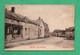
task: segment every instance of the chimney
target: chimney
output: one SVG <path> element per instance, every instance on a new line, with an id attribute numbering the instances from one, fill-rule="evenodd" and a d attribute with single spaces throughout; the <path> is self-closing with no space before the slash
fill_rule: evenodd
<path id="1" fill-rule="evenodd" d="M 15 7 L 11 7 L 11 12 L 15 13 L 13 12 L 15 12 Z"/>
<path id="2" fill-rule="evenodd" d="M 39 17 L 39 21 L 41 18 L 42 17 Z"/>

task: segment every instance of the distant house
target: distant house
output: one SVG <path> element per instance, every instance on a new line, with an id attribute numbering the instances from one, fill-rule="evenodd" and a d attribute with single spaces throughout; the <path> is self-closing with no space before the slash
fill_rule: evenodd
<path id="1" fill-rule="evenodd" d="M 65 33 L 65 37 L 68 39 L 74 39 L 74 27 L 68 27 L 70 28 L 66 28 Z"/>
<path id="2" fill-rule="evenodd" d="M 19 37 L 23 38 L 24 39 L 30 39 L 41 38 L 46 36 L 47 37 L 49 33 L 49 29 L 47 24 L 40 18 L 42 17 L 40 17 L 36 20 L 32 20 L 28 17 L 15 13 L 15 7 L 12 7 L 11 11 L 10 11 L 6 9 L 5 10 L 5 39 L 11 39 L 9 40 L 14 39 L 15 39 Z"/>
<path id="3" fill-rule="evenodd" d="M 65 30 L 61 30 L 57 29 L 53 31 L 52 35 L 55 36 L 60 37 L 64 37 L 65 35 Z"/>
<path id="4" fill-rule="evenodd" d="M 68 39 L 74 39 L 74 27 L 71 27 L 67 28 L 65 30 L 61 30 L 57 29 L 53 31 L 52 36 L 63 37 L 67 38 Z"/>

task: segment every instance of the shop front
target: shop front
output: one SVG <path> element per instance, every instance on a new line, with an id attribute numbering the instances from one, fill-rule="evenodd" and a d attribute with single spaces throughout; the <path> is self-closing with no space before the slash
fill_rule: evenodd
<path id="1" fill-rule="evenodd" d="M 17 39 L 15 38 L 21 37 L 22 38 L 23 37 L 22 32 L 23 26 L 21 25 L 9 24 L 6 23 L 5 26 L 5 39 L 8 40 Z"/>

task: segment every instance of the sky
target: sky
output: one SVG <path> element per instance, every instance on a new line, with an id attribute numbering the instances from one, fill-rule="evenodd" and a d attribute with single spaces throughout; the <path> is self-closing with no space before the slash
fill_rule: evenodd
<path id="1" fill-rule="evenodd" d="M 44 20 L 43 21 L 47 23 L 49 27 L 50 31 L 52 31 L 56 29 L 59 29 L 64 30 L 66 28 L 74 26 L 74 14 L 75 10 L 74 9 L 74 5 L 5 5 L 5 8 L 8 8 L 6 9 L 11 10 L 11 7 L 15 7 L 15 13 L 21 14 L 21 15 L 29 17 L 30 19 L 35 20 L 39 18 L 40 17 L 42 17 L 40 18 Z"/>

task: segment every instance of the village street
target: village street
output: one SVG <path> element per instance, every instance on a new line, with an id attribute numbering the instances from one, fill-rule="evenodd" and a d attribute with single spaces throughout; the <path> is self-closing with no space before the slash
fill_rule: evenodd
<path id="1" fill-rule="evenodd" d="M 7 48 L 4 50 L 74 50 L 74 40 L 66 40 L 62 37 L 50 37 L 48 38 L 37 39 L 31 40 L 27 40 L 13 43 L 9 43 L 6 45 L 13 47 L 11 48 Z"/>

